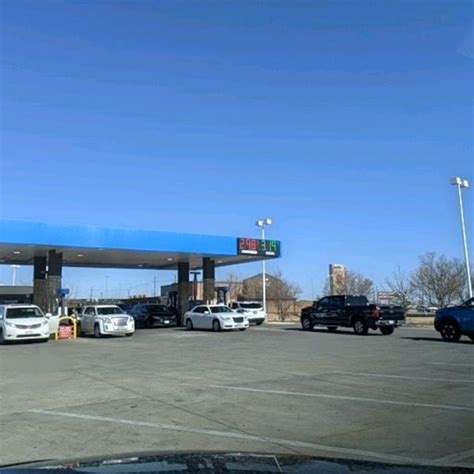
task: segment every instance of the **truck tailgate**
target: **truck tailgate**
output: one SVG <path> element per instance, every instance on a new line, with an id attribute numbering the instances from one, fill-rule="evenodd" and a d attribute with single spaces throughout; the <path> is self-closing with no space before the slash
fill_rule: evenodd
<path id="1" fill-rule="evenodd" d="M 400 324 L 405 321 L 405 314 L 403 309 L 401 306 L 381 305 L 379 311 L 380 320 L 392 320 Z"/>

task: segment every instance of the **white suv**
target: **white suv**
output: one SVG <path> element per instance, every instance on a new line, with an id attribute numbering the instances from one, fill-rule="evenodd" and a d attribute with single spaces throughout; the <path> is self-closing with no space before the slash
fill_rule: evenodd
<path id="1" fill-rule="evenodd" d="M 241 301 L 239 302 L 234 302 L 230 304 L 230 308 L 242 314 L 246 315 L 250 323 L 255 323 L 256 325 L 260 325 L 266 320 L 266 315 L 261 304 L 257 302 L 249 301 Z"/>
<path id="2" fill-rule="evenodd" d="M 95 305 L 93 306 L 85 306 L 80 316 L 80 330 L 81 334 L 92 333 L 96 337 L 100 337 L 103 335 L 119 335 L 132 336 L 135 331 L 135 327 L 134 318 L 126 313 L 119 307 L 115 305 Z"/>
<path id="3" fill-rule="evenodd" d="M 25 304 L 10 304 L 6 305 L 0 305 L 0 344 L 10 341 L 29 340 L 39 340 L 44 342 L 48 341 L 50 336 L 49 321 L 38 306 Z"/>

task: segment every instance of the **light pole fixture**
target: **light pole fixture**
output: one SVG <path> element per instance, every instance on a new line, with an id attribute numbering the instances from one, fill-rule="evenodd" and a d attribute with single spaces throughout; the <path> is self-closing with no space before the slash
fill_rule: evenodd
<path id="1" fill-rule="evenodd" d="M 458 177 L 453 177 L 450 182 L 453 185 L 457 187 L 458 191 L 459 204 L 461 220 L 461 228 L 463 240 L 464 255 L 465 259 L 466 270 L 468 289 L 469 298 L 473 298 L 470 266 L 468 249 L 466 232 L 464 214 L 462 194 L 462 189 L 466 189 L 469 188 L 469 181 L 465 179 Z"/>
<path id="2" fill-rule="evenodd" d="M 16 282 L 16 270 L 20 268 L 20 265 L 16 264 L 11 265 L 10 266 L 12 269 L 12 286 L 15 286 Z"/>
<path id="3" fill-rule="evenodd" d="M 266 262 L 264 258 L 262 261 L 262 304 L 265 316 L 266 318 L 267 316 L 266 293 Z M 265 219 L 256 221 L 256 226 L 261 228 L 261 238 L 264 242 L 265 238 L 265 227 L 272 225 L 272 220 L 269 218 Z"/>

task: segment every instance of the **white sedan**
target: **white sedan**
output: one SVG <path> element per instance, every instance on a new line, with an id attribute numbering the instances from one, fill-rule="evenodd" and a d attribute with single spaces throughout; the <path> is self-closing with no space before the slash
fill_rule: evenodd
<path id="1" fill-rule="evenodd" d="M 198 329 L 211 329 L 215 331 L 238 329 L 243 331 L 249 327 L 249 322 L 247 316 L 235 312 L 226 306 L 220 305 L 200 305 L 195 307 L 190 311 L 186 312 L 184 316 L 185 323 L 187 330 Z"/>

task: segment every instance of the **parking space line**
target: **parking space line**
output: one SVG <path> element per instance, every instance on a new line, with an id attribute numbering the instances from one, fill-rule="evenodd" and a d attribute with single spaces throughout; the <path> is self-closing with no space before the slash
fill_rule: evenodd
<path id="1" fill-rule="evenodd" d="M 446 365 L 464 367 L 474 368 L 473 364 L 452 363 L 447 362 L 430 362 L 427 364 L 432 365 Z"/>
<path id="2" fill-rule="evenodd" d="M 406 376 L 399 375 L 379 374 L 369 373 L 351 372 L 335 371 L 332 373 L 337 374 L 345 375 L 360 376 L 375 377 L 384 378 L 416 380 L 431 381 L 437 382 L 460 383 L 467 383 L 474 384 L 474 380 L 458 379 L 431 378 L 424 377 Z"/>
<path id="3" fill-rule="evenodd" d="M 324 445 L 294 440 L 281 439 L 272 437 L 252 435 L 244 433 L 203 429 L 182 426 L 118 418 L 114 418 L 101 416 L 37 409 L 33 409 L 28 412 L 47 416 L 72 418 L 92 421 L 114 423 L 135 426 L 140 426 L 165 430 L 212 436 L 273 444 L 297 448 L 308 448 L 314 450 L 318 450 L 353 456 L 367 457 L 387 461 L 406 463 L 427 463 L 427 460 L 418 459 L 386 454 L 382 453 L 355 449 Z"/>
<path id="4" fill-rule="evenodd" d="M 209 385 L 208 388 L 243 391 L 261 393 L 290 396 L 295 397 L 308 397 L 355 401 L 360 402 L 386 404 L 419 407 L 450 410 L 474 412 L 474 408 L 454 405 L 444 405 L 424 403 L 414 402 L 408 402 L 392 400 L 386 400 L 366 398 L 334 395 L 318 393 L 294 392 L 289 391 L 273 390 L 251 388 L 230 386 L 213 385 Z"/>
<path id="5" fill-rule="evenodd" d="M 435 460 L 436 465 L 437 464 L 446 464 L 448 465 L 458 461 L 462 461 L 464 459 L 474 456 L 474 449 L 470 450 L 457 453 L 456 453 L 439 458 Z"/>

